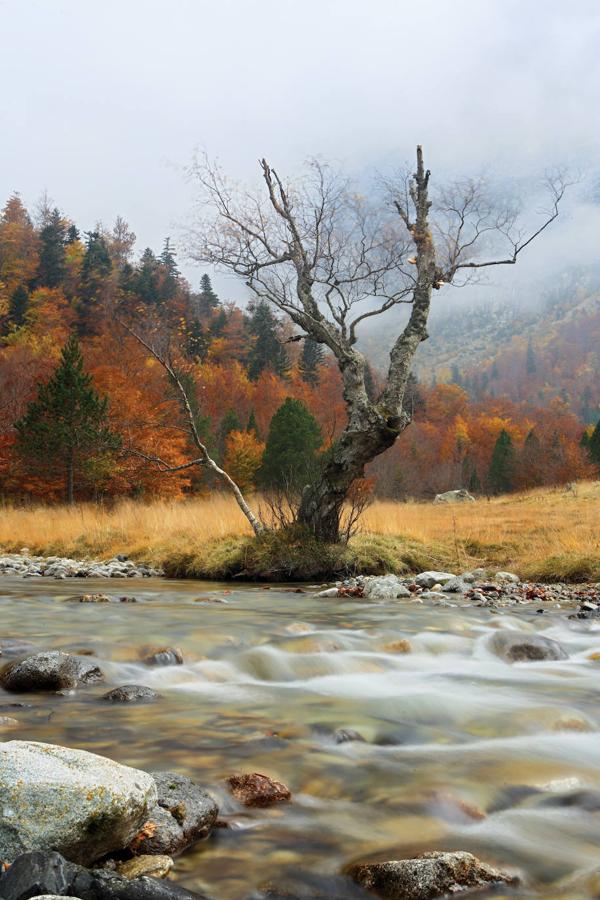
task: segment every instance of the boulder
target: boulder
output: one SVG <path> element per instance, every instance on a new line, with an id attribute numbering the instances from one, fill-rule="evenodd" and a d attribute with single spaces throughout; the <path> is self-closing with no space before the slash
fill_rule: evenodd
<path id="1" fill-rule="evenodd" d="M 410 598 L 411 594 L 405 584 L 396 575 L 390 574 L 385 576 L 369 578 L 365 580 L 363 588 L 363 595 L 365 599 L 374 600 L 382 600 L 402 598 Z"/>
<path id="2" fill-rule="evenodd" d="M 150 666 L 157 666 L 180 665 L 184 662 L 182 651 L 177 648 L 165 647 L 152 650 L 144 656 L 144 662 Z"/>
<path id="3" fill-rule="evenodd" d="M 425 571 L 416 576 L 415 582 L 419 587 L 426 588 L 432 588 L 435 584 L 443 585 L 457 577 L 454 574 L 434 571 Z"/>
<path id="4" fill-rule="evenodd" d="M 436 495 L 433 502 L 436 504 L 444 503 L 465 502 L 475 502 L 475 498 L 465 489 L 459 489 L 444 492 Z"/>
<path id="5" fill-rule="evenodd" d="M 500 571 L 496 573 L 495 577 L 497 581 L 507 583 L 511 583 L 516 584 L 521 582 L 519 576 L 513 573 Z"/>
<path id="6" fill-rule="evenodd" d="M 441 588 L 442 591 L 448 593 L 463 593 L 466 589 L 466 585 L 461 577 L 456 576 L 449 580 L 445 582 Z"/>
<path id="7" fill-rule="evenodd" d="M 515 631 L 498 631 L 490 638 L 489 647 L 493 652 L 508 663 L 533 661 L 558 660 L 568 659 L 568 654 L 557 641 L 537 634 L 531 634 Z"/>
<path id="8" fill-rule="evenodd" d="M 11 663 L 3 669 L 0 675 L 0 682 L 6 690 L 15 692 L 71 690 L 81 684 L 96 683 L 104 680 L 104 676 L 100 668 L 94 663 L 84 658 L 59 651 L 50 651 L 36 654 L 21 661 Z"/>
<path id="9" fill-rule="evenodd" d="M 152 776 L 156 785 L 157 799 L 149 814 L 147 826 L 131 845 L 131 850 L 137 854 L 158 854 L 173 855 L 181 852 L 192 844 L 208 836 L 218 816 L 218 806 L 209 794 L 190 779 L 177 773 L 163 772 L 154 772 Z"/>
<path id="10" fill-rule="evenodd" d="M 460 851 L 454 852 L 425 852 L 412 859 L 394 860 L 380 863 L 360 864 L 351 867 L 348 873 L 353 880 L 379 897 L 391 900 L 434 900 L 448 895 L 455 896 L 495 885 L 517 883 L 517 879 L 480 861 L 470 853 Z"/>
<path id="11" fill-rule="evenodd" d="M 140 685 L 123 685 L 111 690 L 102 696 L 102 699 L 114 703 L 147 703 L 159 699 L 161 695 L 149 687 Z"/>
<path id="12" fill-rule="evenodd" d="M 0 742 L 0 859 L 10 861 L 30 850 L 58 849 L 67 859 L 77 862 L 89 863 L 108 853 L 125 848 L 148 818 L 157 798 L 155 782 L 147 773 L 127 767 L 95 754 L 42 743 L 23 741 Z"/>
<path id="13" fill-rule="evenodd" d="M 150 877 L 142 877 L 130 880 L 115 872 L 100 869 L 90 870 L 68 861 L 57 852 L 38 852 L 26 853 L 17 859 L 0 879 L 0 897 L 4 900 L 28 900 L 35 897 L 70 897 L 74 900 L 208 900 L 204 895 L 190 892 L 173 884 Z"/>
<path id="14" fill-rule="evenodd" d="M 232 794 L 237 800 L 246 806 L 253 807 L 267 807 L 279 802 L 291 800 L 291 792 L 284 784 L 274 780 L 264 774 L 256 773 L 245 774 L 232 776 L 226 780 Z"/>

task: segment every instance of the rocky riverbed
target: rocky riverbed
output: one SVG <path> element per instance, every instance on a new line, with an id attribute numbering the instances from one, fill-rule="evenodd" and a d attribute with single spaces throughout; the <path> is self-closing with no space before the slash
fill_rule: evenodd
<path id="1" fill-rule="evenodd" d="M 330 588 L 207 584 L 131 577 L 125 604 L 118 585 L 108 580 L 5 577 L 0 582 L 3 623 L 0 684 L 0 857 L 9 865 L 0 881 L 0 898 L 22 900 L 47 894 L 88 900 L 243 900 L 389 897 L 410 900 L 445 896 L 590 898 L 597 895 L 600 792 L 600 758 L 597 747 L 597 667 L 600 656 L 597 586 L 552 586 L 547 600 L 510 573 L 421 573 L 417 576 L 355 579 Z"/>
<path id="2" fill-rule="evenodd" d="M 0 555 L 0 575 L 27 578 L 47 577 L 59 580 L 70 578 L 128 578 L 157 577 L 163 574 L 161 570 L 144 564 L 136 564 L 124 555 L 120 555 L 106 561 L 94 560 L 78 560 L 66 557 L 50 556 L 33 556 L 24 548 L 20 553 L 6 554 Z"/>

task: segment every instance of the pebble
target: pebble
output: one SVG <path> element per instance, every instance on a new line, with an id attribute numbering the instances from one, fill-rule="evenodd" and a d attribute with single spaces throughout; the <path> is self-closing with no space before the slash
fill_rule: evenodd
<path id="1" fill-rule="evenodd" d="M 27 548 L 23 548 L 21 553 L 0 555 L 0 575 L 27 577 L 52 577 L 56 579 L 77 578 L 138 578 L 164 575 L 163 571 L 144 564 L 137 564 L 120 555 L 106 561 L 96 560 L 77 560 L 65 557 L 49 556 L 30 556 Z"/>

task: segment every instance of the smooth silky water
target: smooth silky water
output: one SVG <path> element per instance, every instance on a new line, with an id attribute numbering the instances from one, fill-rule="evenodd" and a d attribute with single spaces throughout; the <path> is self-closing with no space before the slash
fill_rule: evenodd
<path id="1" fill-rule="evenodd" d="M 0 694 L 1 715 L 16 717 L 20 726 L 2 730 L 2 738 L 45 741 L 93 751 L 146 770 L 177 770 L 205 785 L 217 796 L 231 828 L 222 828 L 177 860 L 172 879 L 188 889 L 206 890 L 219 900 L 240 900 L 264 882 L 282 883 L 298 873 L 335 874 L 347 863 L 362 858 L 402 858 L 427 849 L 466 849 L 488 861 L 522 870 L 527 886 L 502 896 L 598 897 L 589 889 L 558 888 L 556 883 L 600 865 L 600 792 L 600 768 L 598 662 L 589 658 L 600 649 L 600 625 L 570 621 L 560 611 L 508 610 L 496 615 L 485 609 L 432 607 L 400 600 L 377 604 L 351 599 L 323 599 L 291 589 L 160 580 L 87 581 L 1 580 L 3 638 L 24 638 L 38 649 L 94 652 L 106 674 L 106 682 L 65 696 Z M 498 627 L 540 632 L 561 641 L 571 656 L 567 661 L 507 665 L 491 654 L 485 643 Z M 262 772 L 285 782 L 293 792 L 293 803 L 266 810 L 241 809 L 225 794 L 222 779 L 241 770 Z M 146 684 L 160 691 L 163 699 L 151 705 L 112 705 L 99 699 L 109 688 L 126 683 Z M 180 646 L 186 659 L 183 666 L 149 668 L 138 661 L 145 646 Z M 84 604 L 66 601 L 82 591 L 135 595 L 140 603 Z M 366 742 L 336 743 L 332 733 L 339 728 L 358 730 Z M 400 653 L 402 638 L 410 641 L 412 652 Z M 576 791 L 587 791 L 587 803 L 578 801 Z M 32 708 L 9 706 L 23 700 Z"/>

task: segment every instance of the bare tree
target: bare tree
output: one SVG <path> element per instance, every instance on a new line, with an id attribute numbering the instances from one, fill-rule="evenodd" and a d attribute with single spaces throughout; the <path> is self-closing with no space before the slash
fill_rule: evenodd
<path id="1" fill-rule="evenodd" d="M 163 368 L 177 392 L 188 423 L 187 432 L 193 443 L 200 452 L 200 456 L 178 465 L 174 466 L 158 456 L 145 454 L 133 448 L 128 448 L 128 452 L 151 462 L 164 472 L 175 472 L 203 465 L 210 469 L 225 485 L 233 494 L 238 505 L 257 536 L 266 530 L 250 507 L 237 483 L 211 456 L 200 436 L 192 406 L 188 393 L 167 349 L 160 349 L 153 343 L 135 330 L 123 320 L 119 320 L 119 324 L 142 345 Z"/>
<path id="2" fill-rule="evenodd" d="M 259 163 L 265 190 L 254 193 L 231 185 L 220 169 L 205 157 L 196 162 L 189 173 L 201 188 L 199 219 L 190 234 L 190 257 L 241 276 L 256 296 L 268 300 L 289 317 L 311 339 L 327 346 L 336 358 L 342 377 L 348 422 L 322 466 L 319 477 L 303 491 L 298 517 L 321 541 L 336 541 L 340 535 L 340 518 L 351 485 L 364 474 L 365 465 L 392 445 L 412 419 L 403 402 L 411 364 L 419 344 L 427 338 L 427 322 L 433 290 L 473 275 L 474 269 L 515 263 L 520 253 L 556 218 L 566 183 L 560 175 L 547 183 L 552 205 L 540 225 L 525 236 L 518 222 L 518 210 L 512 205 L 499 206 L 487 200 L 481 182 L 463 182 L 440 191 L 432 212 L 429 170 L 425 170 L 422 149 L 418 146 L 416 173 L 387 183 L 384 204 L 361 195 L 352 184 L 319 162 L 312 161 L 304 178 L 288 185 L 264 159 Z M 369 401 L 365 387 L 366 360 L 356 346 L 359 325 L 367 319 L 384 314 L 401 303 L 409 306 L 408 320 L 392 345 L 386 379 L 379 396 Z M 499 240 L 508 248 L 496 257 L 482 258 L 481 251 L 496 248 Z"/>

